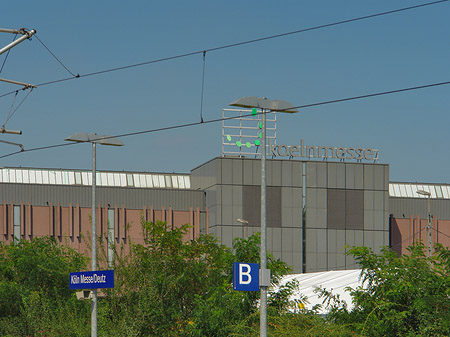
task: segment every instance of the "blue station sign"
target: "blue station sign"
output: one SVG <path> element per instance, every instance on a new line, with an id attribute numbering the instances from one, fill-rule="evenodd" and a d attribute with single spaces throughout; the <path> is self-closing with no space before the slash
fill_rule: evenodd
<path id="1" fill-rule="evenodd" d="M 241 291 L 259 291 L 259 264 L 255 263 L 251 263 L 233 262 L 233 289 Z"/>
<path id="2" fill-rule="evenodd" d="M 104 271 L 96 271 L 78 272 L 70 273 L 70 289 L 89 289 L 110 288 L 114 288 L 114 270 L 106 270 Z"/>

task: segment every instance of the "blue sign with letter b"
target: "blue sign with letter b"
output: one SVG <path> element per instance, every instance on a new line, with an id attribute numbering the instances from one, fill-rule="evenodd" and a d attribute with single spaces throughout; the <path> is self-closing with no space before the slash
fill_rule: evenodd
<path id="1" fill-rule="evenodd" d="M 243 291 L 259 291 L 259 264 L 255 263 L 251 263 L 233 262 L 233 289 Z"/>

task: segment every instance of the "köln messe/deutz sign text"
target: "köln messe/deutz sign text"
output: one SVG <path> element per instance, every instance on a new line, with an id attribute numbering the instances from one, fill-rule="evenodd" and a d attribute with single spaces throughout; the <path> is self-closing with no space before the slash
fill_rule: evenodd
<path id="1" fill-rule="evenodd" d="M 318 146 L 313 146 L 305 145 L 302 138 L 300 145 L 298 145 L 272 144 L 272 140 L 269 138 L 268 155 L 274 157 L 284 157 L 293 158 L 297 157 L 308 158 L 319 158 L 328 159 L 328 158 L 344 160 L 358 160 L 356 161 L 364 160 L 377 162 L 379 159 L 379 151 L 371 148 L 351 147 Z"/>

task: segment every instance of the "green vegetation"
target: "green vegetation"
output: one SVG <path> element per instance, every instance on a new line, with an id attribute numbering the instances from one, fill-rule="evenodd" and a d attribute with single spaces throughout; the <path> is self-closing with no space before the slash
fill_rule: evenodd
<path id="1" fill-rule="evenodd" d="M 422 244 L 417 244 L 408 248 L 409 253 L 399 257 L 390 248 L 384 248 L 379 255 L 374 254 L 366 247 L 352 247 L 347 254 L 353 255 L 362 268 L 362 280 L 366 282 L 364 288 L 360 287 L 352 290 L 355 308 L 350 311 L 337 301 L 332 306 L 330 317 L 336 323 L 351 325 L 361 336 L 446 336 L 450 335 L 450 251 L 441 245 L 436 245 L 434 255 L 430 258 L 426 257 L 426 247 Z"/>
<path id="2" fill-rule="evenodd" d="M 89 335 L 90 308 L 76 299 L 75 293 L 68 290 L 69 273 L 83 269 L 87 263 L 87 259 L 69 248 L 59 245 L 52 237 L 37 238 L 32 241 L 21 241 L 17 244 L 6 245 L 0 244 L 0 336 L 85 336 Z"/>
<path id="3" fill-rule="evenodd" d="M 99 336 L 259 336 L 258 292 L 240 292 L 232 290 L 232 261 L 259 262 L 259 236 L 255 235 L 245 239 L 236 239 L 232 250 L 218 244 L 212 236 L 202 236 L 194 241 L 182 242 L 189 226 L 169 230 L 164 222 L 152 223 L 142 222 L 145 244 L 133 244 L 128 254 L 117 255 L 115 262 L 115 289 L 104 289 L 105 297 L 99 299 L 98 324 Z M 418 244 L 409 248 L 409 254 L 399 257 L 388 248 L 383 249 L 381 254 L 375 254 L 365 247 L 353 247 L 348 251 L 360 264 L 365 287 L 353 289 L 354 307 L 350 309 L 331 293 L 323 291 L 324 303 L 329 305 L 330 314 L 325 317 L 319 316 L 316 312 L 298 308 L 298 302 L 288 299 L 300 288 L 296 282 L 288 283 L 269 296 L 268 336 L 450 336 L 450 272 L 450 250 L 437 245 L 432 258 L 426 258 L 424 245 Z M 9 245 L 0 244 L 0 336 L 90 336 L 90 301 L 79 301 L 68 286 L 70 272 L 88 269 L 88 259 L 50 238 L 41 238 Z M 281 276 L 290 271 L 289 267 L 269 255 L 269 267 L 272 271 L 274 284 L 278 283 Z"/>
<path id="4" fill-rule="evenodd" d="M 220 246 L 212 236 L 200 236 L 199 239 L 184 243 L 182 239 L 189 226 L 169 230 L 164 222 L 150 223 L 143 222 L 145 245 L 133 245 L 130 253 L 117 259 L 115 269 L 117 275 L 114 289 L 109 290 L 102 306 L 102 316 L 109 319 L 103 319 L 101 329 L 109 336 L 137 335 L 142 336 L 229 336 L 242 320 L 256 312 L 256 303 L 259 293 L 253 292 L 237 292 L 232 290 L 232 263 L 237 261 L 258 262 L 259 256 L 259 236 L 253 236 L 246 240 L 237 239 L 234 243 L 234 253 L 224 246 Z M 268 263 L 272 269 L 276 279 L 290 270 L 286 265 L 270 256 Z"/>

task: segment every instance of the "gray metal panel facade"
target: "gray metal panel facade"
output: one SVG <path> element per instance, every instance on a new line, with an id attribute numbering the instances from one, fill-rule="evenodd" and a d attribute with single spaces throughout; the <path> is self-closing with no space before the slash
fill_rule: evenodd
<path id="1" fill-rule="evenodd" d="M 231 246 L 234 237 L 244 237 L 260 231 L 259 225 L 260 219 L 260 198 L 261 164 L 260 159 L 225 157 L 214 159 L 191 171 L 191 185 L 193 189 L 200 188 L 206 191 L 206 204 L 209 209 L 209 216 L 210 232 L 215 234 L 222 244 Z M 302 218 L 302 162 L 289 160 L 272 160 L 268 159 L 266 167 L 267 172 L 267 211 L 268 215 L 267 224 L 267 237 L 268 249 L 276 256 L 294 267 L 295 272 L 301 271 L 302 257 L 302 232 L 301 228 Z M 237 222 L 237 218 L 249 221 L 248 227 Z"/>
<path id="2" fill-rule="evenodd" d="M 306 161 L 306 225 L 305 229 L 306 249 L 306 266 L 305 271 L 310 272 L 333 269 L 347 269 L 356 267 L 353 260 L 345 255 L 345 245 L 364 245 L 378 252 L 380 246 L 388 245 L 389 223 L 388 219 L 389 209 L 388 198 L 389 194 L 388 173 L 389 175 L 388 165 L 381 164 Z"/>
<path id="3" fill-rule="evenodd" d="M 152 206 L 155 208 L 167 207 L 171 206 L 175 210 L 189 210 L 189 207 L 200 207 L 201 210 L 205 210 L 205 199 L 203 191 L 191 190 L 148 189 L 142 188 L 112 187 L 96 187 L 96 198 L 97 204 L 105 205 L 106 204 L 122 206 L 123 205 L 127 208 L 139 209 L 145 206 Z M 67 205 L 70 203 L 74 205 L 78 203 L 82 207 L 91 207 L 92 190 L 90 186 L 41 185 L 31 184 L 0 183 L 0 196 L 1 200 L 7 203 L 26 203 L 30 202 L 33 205 L 46 205 L 51 203 L 56 204 Z"/>
<path id="4" fill-rule="evenodd" d="M 390 214 L 394 214 L 394 217 L 399 218 L 408 218 L 412 215 L 414 217 L 420 216 L 422 218 L 427 218 L 427 204 L 428 202 L 426 198 L 409 198 L 389 197 Z M 450 199 L 431 199 L 430 204 L 430 212 L 439 219 L 448 220 L 450 219 Z"/>
<path id="5" fill-rule="evenodd" d="M 191 170 L 191 185 L 192 189 L 198 189 L 205 190 L 217 184 L 221 184 L 221 175 L 222 177 L 221 168 L 222 170 L 221 162 L 221 158 L 216 158 L 206 162 L 206 163 Z"/>
<path id="6" fill-rule="evenodd" d="M 294 267 L 294 272 L 354 268 L 354 261 L 345 255 L 345 245 L 365 245 L 377 251 L 380 246 L 389 244 L 386 240 L 389 227 L 388 218 L 388 165 L 378 164 L 290 160 L 274 160 L 268 159 L 266 167 L 267 178 L 268 248 L 275 256 L 281 256 L 282 260 Z M 206 192 L 206 203 L 209 208 L 211 232 L 217 235 L 221 243 L 230 245 L 234 237 L 259 232 L 260 212 L 260 159 L 223 157 L 214 159 L 191 171 L 191 183 L 193 188 L 204 188 Z M 306 228 L 302 224 L 303 202 L 303 191 L 306 196 Z M 248 226 L 238 224 L 238 218 L 250 221 Z M 281 194 L 281 198 L 272 198 L 274 190 Z M 304 169 L 306 174 L 306 186 L 302 187 Z M 306 259 L 306 269 L 301 265 Z"/>

